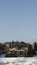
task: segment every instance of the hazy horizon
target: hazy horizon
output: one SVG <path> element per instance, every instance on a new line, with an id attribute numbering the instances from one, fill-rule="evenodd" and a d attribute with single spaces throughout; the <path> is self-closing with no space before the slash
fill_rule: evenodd
<path id="1" fill-rule="evenodd" d="M 37 41 L 37 0 L 0 0 L 0 42 L 8 41 L 17 40 L 21 41 L 30 42 L 30 43 L 36 41 Z"/>

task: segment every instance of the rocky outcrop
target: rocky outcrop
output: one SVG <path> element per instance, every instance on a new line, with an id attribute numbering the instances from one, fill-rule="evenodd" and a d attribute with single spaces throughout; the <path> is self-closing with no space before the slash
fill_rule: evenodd
<path id="1" fill-rule="evenodd" d="M 20 56 L 21 57 L 22 56 L 23 57 L 24 56 L 24 57 L 27 57 L 27 56 L 33 56 L 33 52 L 32 52 L 32 45 L 28 43 L 26 43 L 22 41 L 22 42 L 16 41 L 16 42 L 13 41 L 13 42 L 10 43 L 7 43 L 8 48 L 7 49 L 8 49 L 8 51 L 6 55 L 7 57 L 10 56 L 11 57 L 11 54 L 13 58 L 13 56 L 16 57 L 16 56 L 19 57 Z M 8 54 L 9 51 L 12 53 Z M 15 47 L 16 51 L 15 50 L 13 50 Z M 10 49 L 12 50 L 10 51 Z M 9 44 L 9 45 L 8 44 Z M 9 46 L 10 45 L 10 46 Z M 13 52 L 14 52 L 14 53 Z"/>
<path id="2" fill-rule="evenodd" d="M 5 53 L 6 53 L 6 57 L 31 57 L 35 55 L 36 55 L 37 47 L 37 43 L 35 41 L 35 44 L 34 42 L 32 46 L 30 43 L 26 43 L 22 41 L 21 42 L 17 41 L 13 41 L 11 42 L 6 42 L 3 44 L 0 43 L 0 54 Z"/>

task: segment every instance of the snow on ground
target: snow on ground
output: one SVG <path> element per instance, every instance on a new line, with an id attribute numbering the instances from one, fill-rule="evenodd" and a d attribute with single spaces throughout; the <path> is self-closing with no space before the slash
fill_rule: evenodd
<path id="1" fill-rule="evenodd" d="M 0 58 L 5 58 L 5 55 L 7 54 L 2 54 L 1 53 Z"/>
<path id="2" fill-rule="evenodd" d="M 37 56 L 35 57 L 24 57 L 12 58 L 0 58 L 0 65 L 37 65 Z"/>
<path id="3" fill-rule="evenodd" d="M 37 55 L 33 57 L 21 57 L 11 58 L 7 58 L 6 59 L 5 54 L 2 54 L 0 57 L 0 65 L 37 65 Z"/>

